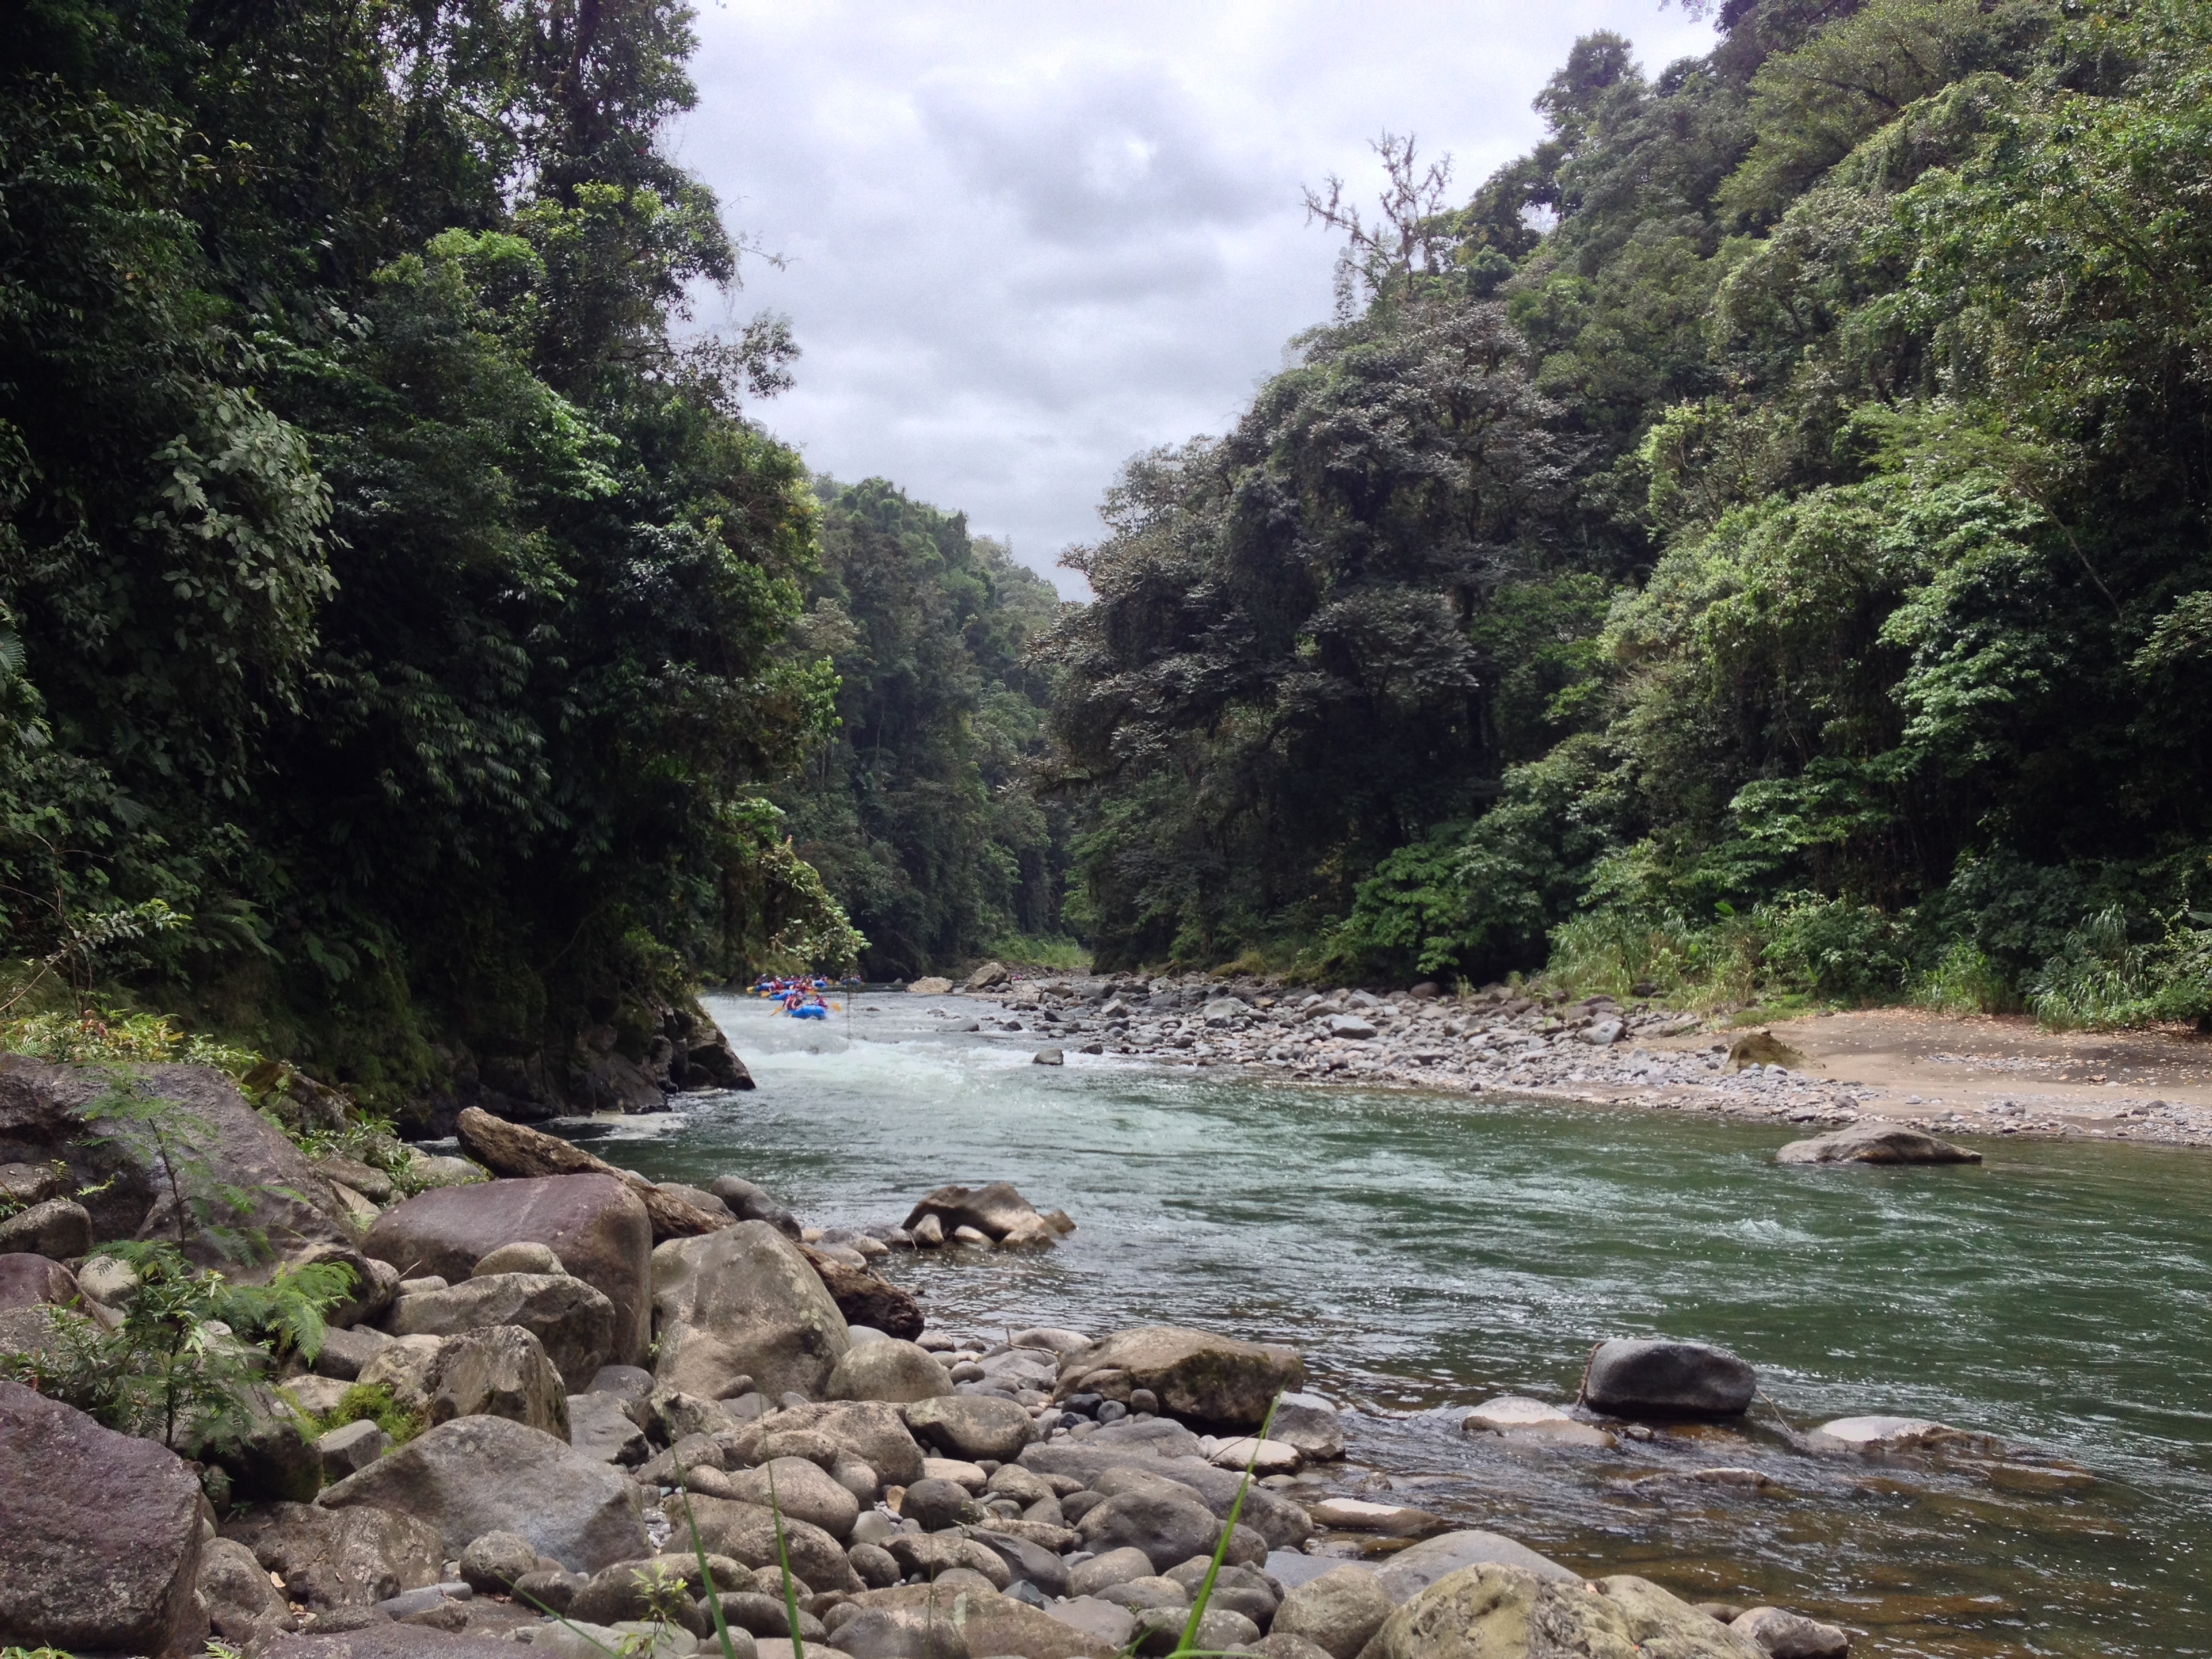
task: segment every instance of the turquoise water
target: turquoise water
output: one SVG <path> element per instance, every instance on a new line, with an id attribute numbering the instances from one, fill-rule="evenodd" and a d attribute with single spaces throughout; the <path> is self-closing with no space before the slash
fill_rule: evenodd
<path id="1" fill-rule="evenodd" d="M 604 1152 L 656 1178 L 744 1174 L 819 1224 L 901 1220 L 915 1196 L 943 1182 L 1011 1179 L 1039 1206 L 1065 1206 L 1079 1230 L 1042 1256 L 893 1257 L 889 1268 L 950 1328 L 1179 1322 L 1297 1346 L 1318 1388 L 1355 1407 L 1346 1490 L 1382 1480 L 1404 1501 L 1510 1533 L 1587 1571 L 1637 1571 L 1698 1599 L 1768 1600 L 1853 1626 L 1863 1650 L 1899 1655 L 2212 1653 L 2212 1220 L 2204 1156 L 2114 1146 L 1992 1143 L 1980 1168 L 1898 1170 L 1778 1169 L 1767 1160 L 1788 1132 L 1630 1112 L 1288 1086 L 1222 1071 L 1146 1071 L 1075 1055 L 1063 1070 L 1031 1066 L 1020 1040 L 946 1036 L 921 1000 L 882 995 L 827 1030 L 794 1026 L 745 1001 L 710 1004 L 760 1083 L 755 1092 L 690 1101 L 678 1121 L 629 1121 Z M 1437 1409 L 1508 1390 L 1568 1400 L 1593 1340 L 1654 1332 L 1717 1341 L 1753 1362 L 1769 1397 L 1748 1431 L 1677 1431 L 1613 1452 L 1522 1451 L 1462 1438 Z M 2005 1455 L 1951 1463 L 1833 1462 L 1795 1450 L 1783 1426 L 1872 1412 L 1926 1416 L 2003 1438 Z M 1680 1479 L 1707 1466 L 1754 1467 L 1773 1483 L 1757 1490 Z"/>

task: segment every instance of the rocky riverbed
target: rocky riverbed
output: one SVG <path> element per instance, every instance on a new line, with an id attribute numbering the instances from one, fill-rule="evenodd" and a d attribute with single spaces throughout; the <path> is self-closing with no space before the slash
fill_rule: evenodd
<path id="1" fill-rule="evenodd" d="M 1814 1024 L 1851 1027 L 1857 1017 L 1796 1022 L 1768 1035 L 1640 1001 L 1547 997 L 1498 986 L 1459 999 L 1428 985 L 1391 995 L 1347 988 L 1316 992 L 1255 978 L 1051 976 L 1018 980 L 993 963 L 960 988 L 939 981 L 915 988 L 945 998 L 937 1015 L 951 1026 L 1030 1043 L 1046 1064 L 1075 1054 L 1122 1057 L 1170 1066 L 1253 1067 L 1309 1081 L 1421 1087 L 1604 1103 L 1837 1128 L 1873 1116 L 1941 1133 L 2113 1138 L 2181 1146 L 2212 1146 L 2212 1089 L 2195 1076 L 2161 1092 L 2148 1068 L 2124 1089 L 2100 1074 L 2084 1088 L 2059 1090 L 2063 1061 L 2038 1055 L 1927 1053 L 1910 1072 L 1887 1066 L 1879 1080 L 1856 1076 L 1846 1054 L 1824 1060 L 1796 1048 Z M 2009 1073 L 1997 1088 L 1957 1086 L 1976 1069 Z M 2015 1048 L 2037 1039 L 2013 1030 L 2003 1040 Z M 2197 1064 L 2193 1048 L 2175 1063 Z"/>
<path id="2" fill-rule="evenodd" d="M 783 1659 L 803 1640 L 830 1659 L 1107 1659 L 1118 1651 L 1164 1655 L 1182 1641 L 1218 1551 L 1221 1565 L 1195 1644 L 1297 1659 L 1403 1659 L 1476 1647 L 1492 1654 L 1668 1652 L 1688 1659 L 1842 1654 L 1848 1632 L 1780 1608 L 1690 1604 L 1633 1573 L 1587 1577 L 1500 1534 L 1453 1525 L 1348 1470 L 1337 1404 L 1306 1389 L 1306 1358 L 1294 1349 L 1175 1326 L 979 1332 L 934 1328 L 868 1264 L 897 1250 L 1052 1252 L 1078 1225 L 1001 1182 L 933 1189 L 895 1223 L 838 1231 L 809 1227 L 743 1175 L 657 1183 L 529 1128 L 464 1111 L 460 1158 L 429 1158 L 385 1191 L 349 1160 L 307 1158 L 215 1073 L 173 1067 L 149 1081 L 191 1100 L 212 1176 L 235 1185 L 294 1265 L 343 1261 L 357 1291 L 320 1345 L 246 1347 L 237 1430 L 191 1443 L 196 1462 L 16 1382 L 0 1382 L 0 1644 L 183 1656 L 214 1635 L 256 1659 L 486 1656 L 521 1643 L 578 1659 L 607 1650 L 678 1658 L 726 1640 L 741 1659 Z M 93 1145 L 70 1132 L 91 1080 L 60 1067 L 0 1073 L 0 1150 L 110 1166 L 97 1208 L 65 1198 L 68 1254 L 0 1255 L 0 1348 L 60 1367 L 23 1376 L 66 1379 L 70 1342 L 124 1328 L 152 1283 L 97 1246 L 163 1227 L 161 1145 L 132 1137 Z M 1469 1405 L 1458 1431 L 1516 1440 L 1539 1455 L 1744 1414 L 1756 1380 L 1741 1359 L 1694 1342 L 1608 1341 L 1592 1355 L 1582 1406 L 1505 1396 Z M 1966 1444 L 1942 1425 L 1883 1419 L 1828 1425 L 1806 1452 L 1852 1461 Z"/>

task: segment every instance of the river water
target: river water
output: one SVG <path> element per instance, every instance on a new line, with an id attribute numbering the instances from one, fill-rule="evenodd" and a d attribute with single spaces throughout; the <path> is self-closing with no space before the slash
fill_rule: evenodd
<path id="1" fill-rule="evenodd" d="M 921 1192 L 951 1181 L 1012 1180 L 1039 1207 L 1066 1206 L 1079 1230 L 1045 1254 L 893 1255 L 886 1271 L 921 1295 L 932 1323 L 961 1333 L 1050 1323 L 1098 1333 L 1136 1322 L 1182 1322 L 1297 1346 L 1315 1387 L 1354 1409 L 1340 1487 L 1506 1532 L 1585 1572 L 1638 1571 L 1693 1599 L 1773 1602 L 1853 1626 L 1858 1650 L 1900 1656 L 2212 1654 L 2212 1161 L 2201 1154 L 2106 1145 L 1991 1143 L 1979 1168 L 1784 1170 L 1768 1161 L 1788 1132 L 1632 1112 L 1285 1085 L 1223 1070 L 1154 1069 L 1073 1055 L 1064 1069 L 1033 1066 L 1022 1038 L 954 1035 L 930 1000 L 866 994 L 826 1027 L 792 1023 L 748 1000 L 708 1002 L 759 1083 L 749 1094 L 686 1097 L 681 1115 L 565 1127 L 655 1179 L 743 1174 L 818 1225 L 899 1220 Z M 1593 1340 L 1650 1333 L 1717 1341 L 1754 1363 L 1766 1395 L 1747 1430 L 1674 1430 L 1611 1452 L 1522 1449 L 1461 1437 L 1445 1409 L 1508 1391 L 1569 1401 Z M 1784 1426 L 1870 1412 L 1929 1417 L 2002 1438 L 2000 1455 L 1872 1464 L 1795 1450 Z M 1759 1470 L 1758 1488 L 1691 1478 L 1715 1466 Z"/>

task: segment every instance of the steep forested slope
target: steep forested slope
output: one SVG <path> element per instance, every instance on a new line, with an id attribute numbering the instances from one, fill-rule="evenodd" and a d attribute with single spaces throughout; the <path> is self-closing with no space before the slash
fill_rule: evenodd
<path id="1" fill-rule="evenodd" d="M 1617 37 L 1586 38 L 1536 100 L 1552 136 L 1455 210 L 1401 213 L 1354 246 L 1358 305 L 1311 336 L 1229 437 L 1139 459 L 1109 501 L 1109 538 L 1080 556 L 1100 602 L 1059 629 L 1060 770 L 1089 814 L 1079 862 L 1103 960 L 1218 959 L 1248 949 L 1391 975 L 1556 965 L 1589 977 L 1740 998 L 1762 988 L 1996 1004 L 2025 995 L 2057 1019 L 2185 1016 L 2212 1007 L 2200 925 L 2212 830 L 2202 715 L 2212 601 L 2207 536 L 2211 18 L 2197 5 L 2112 0 L 1729 0 L 1715 52 L 1648 77 Z"/>
<path id="2" fill-rule="evenodd" d="M 1027 656 L 1030 640 L 1052 624 L 1060 606 L 1050 583 L 1013 561 L 1003 545 L 969 534 L 964 520 L 913 501 L 881 480 L 846 487 L 822 480 L 821 568 L 808 582 L 806 613 L 796 629 L 807 654 L 828 659 L 839 675 L 838 726 L 776 798 L 787 810 L 796 851 L 815 866 L 868 941 L 862 968 L 871 977 L 910 976 L 959 967 L 981 952 L 1059 936 L 1065 872 L 1063 808 L 1039 803 L 1027 787 L 1027 767 L 1042 749 L 1050 680 Z"/>
<path id="3" fill-rule="evenodd" d="M 732 346 L 683 345 L 672 331 L 691 284 L 731 281 L 739 256 L 708 194 L 655 147 L 659 126 L 690 102 L 687 13 L 654 0 L 545 5 L 46 0 L 12 9 L 0 111 L 0 903 L 20 978 L 118 982 L 390 1103 L 482 1061 L 533 1073 L 557 1097 L 585 1027 L 638 1049 L 688 976 L 793 953 L 850 958 L 852 936 L 762 796 L 833 720 L 833 676 L 788 641 L 813 555 L 813 506 L 797 459 L 746 417 L 740 399 L 775 390 L 791 348 L 772 324 Z"/>

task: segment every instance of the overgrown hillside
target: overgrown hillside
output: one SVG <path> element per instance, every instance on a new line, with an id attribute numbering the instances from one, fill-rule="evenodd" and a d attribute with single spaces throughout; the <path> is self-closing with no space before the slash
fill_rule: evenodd
<path id="1" fill-rule="evenodd" d="M 2203 711 L 2212 648 L 2212 555 L 2208 555 L 2212 17 L 2202 5 L 2117 0 L 1728 0 L 1715 52 L 1649 76 L 1618 37 L 1587 37 L 1536 100 L 1551 137 L 1452 209 L 1401 151 L 1381 224 L 1348 222 L 1347 302 L 1225 437 L 1139 459 L 1108 500 L 1109 538 L 1077 556 L 1099 599 L 1057 630 L 1059 772 L 1087 814 L 1078 865 L 1102 963 L 1259 957 L 1389 977 L 1554 966 L 1595 986 L 1731 1000 L 1780 993 L 2034 1007 L 2057 1021 L 2191 1017 L 2212 1008 L 2212 802 Z"/>
<path id="2" fill-rule="evenodd" d="M 585 6 L 40 3 L 12 9 L 0 113 L 0 895 L 18 979 L 128 992 L 385 1103 L 496 1068 L 560 1099 L 611 1042 L 636 1059 L 693 976 L 804 957 L 836 967 L 857 943 L 764 798 L 835 720 L 835 675 L 789 641 L 814 562 L 817 513 L 799 462 L 745 412 L 783 381 L 792 344 L 771 321 L 731 346 L 682 343 L 675 331 L 690 286 L 734 281 L 740 255 L 709 194 L 656 147 L 664 122 L 690 104 L 688 13 L 655 0 Z"/>
<path id="3" fill-rule="evenodd" d="M 1027 767 L 1042 750 L 1051 679 L 1027 654 L 1032 639 L 1051 626 L 1060 607 L 1054 589 L 992 540 L 969 535 L 964 519 L 914 501 L 881 479 L 848 487 L 822 479 L 821 563 L 796 631 L 805 654 L 827 659 L 839 675 L 838 724 L 775 798 L 787 809 L 795 850 L 815 866 L 868 942 L 860 960 L 868 977 L 886 979 L 950 970 L 994 950 L 1027 956 L 1073 947 L 1061 938 L 1060 898 L 1066 878 L 1064 807 L 1040 803 L 1027 787 Z"/>

